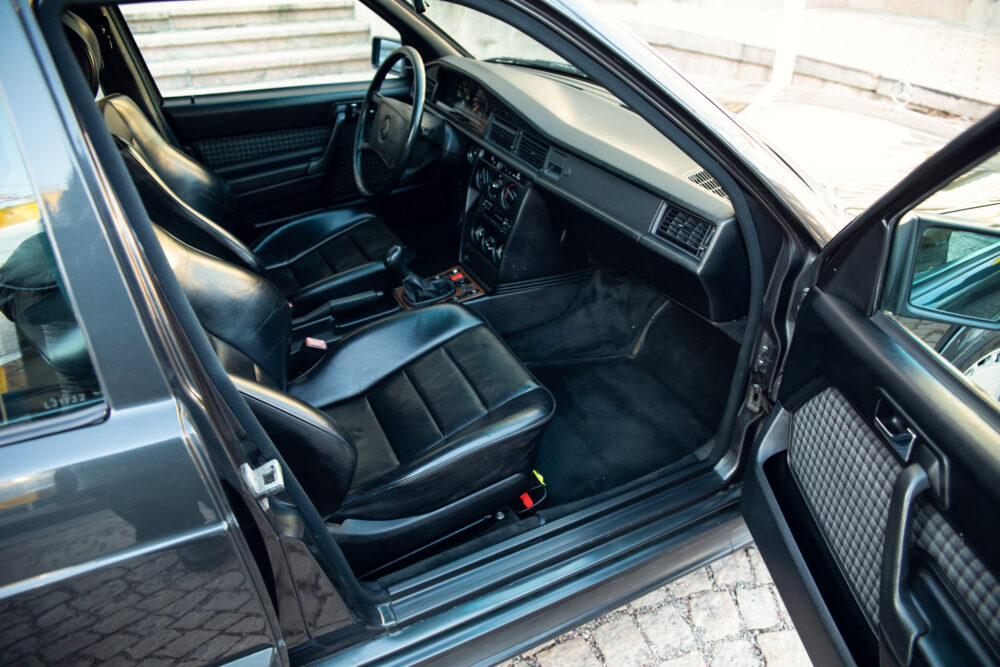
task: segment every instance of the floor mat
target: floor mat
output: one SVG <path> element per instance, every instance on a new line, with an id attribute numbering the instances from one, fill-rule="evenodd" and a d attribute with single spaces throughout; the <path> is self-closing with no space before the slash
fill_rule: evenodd
<path id="1" fill-rule="evenodd" d="M 505 339 L 520 359 L 526 363 L 537 362 L 547 364 L 554 360 L 564 360 L 619 356 L 629 354 L 647 322 L 666 300 L 662 295 L 624 275 L 611 270 L 596 270 L 564 314 L 550 322 L 525 330 L 506 335 Z"/>
<path id="2" fill-rule="evenodd" d="M 557 412 L 547 428 L 540 444 L 536 467 L 545 477 L 551 506 L 578 500 L 624 484 L 686 456 L 711 437 L 710 427 L 696 416 L 678 392 L 657 379 L 645 361 L 620 357 L 612 359 L 531 367 L 532 372 L 556 396 Z"/>

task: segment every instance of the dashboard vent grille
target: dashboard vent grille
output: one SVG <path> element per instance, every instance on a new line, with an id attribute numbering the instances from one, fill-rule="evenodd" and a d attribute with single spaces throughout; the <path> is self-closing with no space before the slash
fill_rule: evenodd
<path id="1" fill-rule="evenodd" d="M 532 135 L 523 132 L 517 146 L 516 155 L 532 166 L 540 170 L 544 167 L 549 152 L 550 146 L 540 139 Z"/>
<path id="2" fill-rule="evenodd" d="M 692 172 L 687 175 L 688 180 L 700 186 L 715 195 L 728 201 L 729 197 L 715 178 L 707 171 L 703 169 L 698 171 Z"/>
<path id="3" fill-rule="evenodd" d="M 655 230 L 657 236 L 674 244 L 695 257 L 700 259 L 703 255 L 715 230 L 714 224 L 671 204 L 668 204 L 660 221 Z"/>
<path id="4" fill-rule="evenodd" d="M 517 135 L 516 129 L 494 120 L 491 127 L 489 139 L 499 147 L 508 151 L 513 152 L 515 142 Z"/>
<path id="5" fill-rule="evenodd" d="M 433 100 L 437 88 L 438 82 L 433 79 L 428 79 L 426 84 L 425 93 L 425 100 L 429 101 Z"/>

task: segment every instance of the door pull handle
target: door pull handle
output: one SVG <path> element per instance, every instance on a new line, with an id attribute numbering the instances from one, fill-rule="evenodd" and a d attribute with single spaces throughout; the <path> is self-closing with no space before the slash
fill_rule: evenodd
<path id="1" fill-rule="evenodd" d="M 931 481 L 924 467 L 918 463 L 912 463 L 903 469 L 895 482 L 889 506 L 885 540 L 881 561 L 881 575 L 879 595 L 879 628 L 880 662 L 884 665 L 911 665 L 916 639 L 928 629 L 905 589 L 909 566 L 910 550 L 912 543 L 912 522 L 918 496 L 932 488 Z"/>

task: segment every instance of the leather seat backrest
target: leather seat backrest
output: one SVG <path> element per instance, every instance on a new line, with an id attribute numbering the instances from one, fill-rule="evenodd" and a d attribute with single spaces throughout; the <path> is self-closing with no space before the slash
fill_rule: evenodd
<path id="1" fill-rule="evenodd" d="M 110 95 L 98 101 L 99 107 L 151 218 L 174 237 L 198 249 L 262 275 L 265 269 L 255 254 L 235 236 L 218 224 L 209 212 L 226 217 L 231 217 L 219 191 L 216 182 L 221 180 L 166 142 L 131 99 L 122 95 Z M 165 170 L 155 167 L 151 156 L 160 155 L 160 163 L 171 163 L 172 159 L 163 158 L 164 153 L 176 154 L 172 169 Z M 188 193 L 192 199 L 179 196 L 176 183 L 180 183 L 181 193 Z M 173 176 L 168 181 L 165 175 Z"/>
<path id="2" fill-rule="evenodd" d="M 291 309 L 283 293 L 267 279 L 194 248 L 180 241 L 157 226 L 157 236 L 174 273 L 203 327 L 208 332 L 227 372 L 285 389 L 291 325 Z"/>
<path id="3" fill-rule="evenodd" d="M 252 251 L 229 231 L 238 223 L 236 209 L 227 183 L 217 175 L 180 150 L 166 139 L 131 98 L 120 94 L 111 94 L 97 101 L 108 128 L 115 140 L 151 217 L 173 236 L 197 248 L 262 275 L 264 268 Z M 71 12 L 65 12 L 62 19 L 66 34 L 77 61 L 95 96 L 99 93 L 99 76 L 103 64 L 97 37 L 85 21 Z"/>
<path id="4" fill-rule="evenodd" d="M 287 394 L 241 378 L 234 378 L 234 383 L 320 512 L 325 515 L 330 515 L 337 511 L 352 483 L 357 467 L 357 450 L 342 427 L 326 414 Z"/>
<path id="5" fill-rule="evenodd" d="M 188 246 L 157 227 L 158 237 L 172 269 L 215 349 L 223 366 L 320 511 L 327 514 L 335 512 L 350 487 L 357 465 L 357 453 L 348 435 L 326 414 L 284 392 L 291 319 L 291 310 L 281 292 L 268 280 Z"/>
<path id="6" fill-rule="evenodd" d="M 144 166 L 152 171 L 169 189 L 170 193 L 210 220 L 228 229 L 236 223 L 236 210 L 227 182 L 167 141 L 142 112 L 132 99 L 120 94 L 110 94 L 98 102 L 109 130 L 118 141 L 134 150 L 142 159 Z"/>

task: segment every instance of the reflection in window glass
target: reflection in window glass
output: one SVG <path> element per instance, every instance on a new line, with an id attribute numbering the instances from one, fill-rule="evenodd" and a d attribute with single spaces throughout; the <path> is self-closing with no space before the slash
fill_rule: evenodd
<path id="1" fill-rule="evenodd" d="M 915 209 L 918 214 L 946 214 L 959 217 L 970 222 L 982 224 L 987 227 L 1000 228 L 1000 154 L 997 154 L 955 179 L 925 200 Z"/>
<path id="2" fill-rule="evenodd" d="M 449 2 L 432 2 L 423 16 L 441 29 L 477 59 L 486 60 L 496 59 L 502 61 L 524 62 L 582 76 L 582 73 L 548 48 L 518 29 L 500 20 L 471 8 Z"/>
<path id="3" fill-rule="evenodd" d="M 0 424 L 8 424 L 65 412 L 101 402 L 102 397 L 84 339 L 68 303 L 41 220 L 38 202 L 4 107 L 0 104 Z"/>
<path id="4" fill-rule="evenodd" d="M 1000 290 L 996 286 L 1000 259 L 1000 212 L 1000 153 L 976 166 L 944 186 L 916 207 L 912 212 L 927 222 L 940 220 L 944 224 L 928 228 L 920 239 L 911 302 L 924 307 L 994 321 L 1000 316 Z M 895 318 L 993 400 L 1000 402 L 1000 331 L 923 319 Z M 955 229 L 947 224 L 969 227 Z"/>

